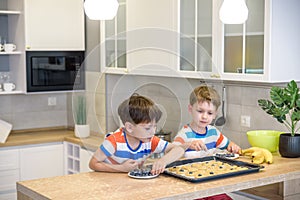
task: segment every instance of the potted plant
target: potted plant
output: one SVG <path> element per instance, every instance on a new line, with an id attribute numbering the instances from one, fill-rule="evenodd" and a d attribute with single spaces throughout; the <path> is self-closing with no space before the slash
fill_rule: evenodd
<path id="1" fill-rule="evenodd" d="M 282 157 L 300 157 L 300 136 L 297 132 L 300 128 L 298 123 L 300 119 L 300 96 L 299 89 L 296 82 L 293 80 L 288 83 L 286 87 L 282 88 L 275 86 L 271 88 L 270 92 L 270 96 L 271 100 L 259 99 L 258 102 L 259 106 L 268 114 L 276 118 L 278 122 L 283 123 L 290 132 L 281 134 L 279 140 L 279 151 Z"/>
<path id="2" fill-rule="evenodd" d="M 89 136 L 90 134 L 90 128 L 88 124 L 87 123 L 87 117 L 86 104 L 86 100 L 85 96 L 81 95 L 80 96 L 76 96 L 73 103 L 74 112 L 75 126 L 75 136 L 80 138 L 84 138 Z"/>

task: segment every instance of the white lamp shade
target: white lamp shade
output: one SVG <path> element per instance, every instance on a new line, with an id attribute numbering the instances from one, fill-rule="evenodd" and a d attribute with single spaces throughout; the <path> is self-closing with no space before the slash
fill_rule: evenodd
<path id="1" fill-rule="evenodd" d="M 224 24 L 242 24 L 247 20 L 248 16 L 248 9 L 244 0 L 224 0 L 219 12 L 219 16 L 221 20 Z"/>
<path id="2" fill-rule="evenodd" d="M 116 16 L 119 5 L 118 1 L 116 0 L 85 0 L 84 5 L 84 9 L 87 16 L 92 20 L 110 20 L 114 18 Z"/>

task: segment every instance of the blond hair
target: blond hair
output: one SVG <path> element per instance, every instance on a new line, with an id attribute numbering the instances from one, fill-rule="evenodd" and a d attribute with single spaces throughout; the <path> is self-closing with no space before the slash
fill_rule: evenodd
<path id="1" fill-rule="evenodd" d="M 207 86 L 197 86 L 190 95 L 190 105 L 192 105 L 199 102 L 201 103 L 204 102 L 209 102 L 213 104 L 216 108 L 217 110 L 221 103 L 220 101 L 220 97 L 216 90 L 214 88 Z"/>

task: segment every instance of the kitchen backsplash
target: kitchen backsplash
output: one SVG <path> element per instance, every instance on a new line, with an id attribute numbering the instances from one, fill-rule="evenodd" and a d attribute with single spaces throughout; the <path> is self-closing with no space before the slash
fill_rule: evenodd
<path id="1" fill-rule="evenodd" d="M 64 93 L 55 93 L 51 94 L 44 94 L 22 95 L 0 95 L 0 119 L 1 119 L 13 124 L 13 130 L 28 129 L 46 127 L 63 126 L 67 126 L 67 95 Z M 48 98 L 56 98 L 56 105 L 48 106 Z"/>
<path id="2" fill-rule="evenodd" d="M 190 117 L 187 110 L 189 95 L 193 88 L 200 84 L 200 80 L 192 79 L 188 80 L 179 78 L 167 78 L 136 76 L 107 75 L 106 83 L 107 97 L 107 131 L 114 131 L 118 126 L 119 122 L 116 114 L 116 110 L 120 102 L 134 92 L 144 95 L 149 97 L 162 106 L 167 118 L 163 128 L 164 131 L 171 131 L 173 136 L 177 133 L 178 129 L 184 124 L 190 122 Z M 220 95 L 222 94 L 222 86 L 225 85 L 226 89 L 226 122 L 224 126 L 218 127 L 225 135 L 238 144 L 245 148 L 249 146 L 246 134 L 247 130 L 274 129 L 284 131 L 285 127 L 277 122 L 276 120 L 265 113 L 257 104 L 258 98 L 268 98 L 271 84 L 261 84 L 255 83 L 251 84 L 235 83 L 223 81 L 217 82 L 205 83 L 212 86 L 218 90 Z M 241 127 L 241 115 L 251 116 L 250 127 Z M 219 114 L 221 114 L 221 108 L 219 108 Z"/>

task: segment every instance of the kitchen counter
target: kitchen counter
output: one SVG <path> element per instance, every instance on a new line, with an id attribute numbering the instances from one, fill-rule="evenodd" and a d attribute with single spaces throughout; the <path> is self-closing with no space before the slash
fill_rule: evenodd
<path id="1" fill-rule="evenodd" d="M 265 168 L 260 172 L 251 174 L 211 181 L 200 183 L 192 183 L 161 174 L 158 178 L 143 180 L 129 178 L 126 173 L 114 173 L 92 172 L 77 174 L 48 178 L 19 182 L 17 183 L 18 197 L 19 200 L 42 199 L 61 199 L 68 200 L 83 199 L 88 200 L 105 198 L 106 199 L 181 199 L 193 199 L 217 194 L 231 192 L 281 182 L 300 179 L 300 158 L 295 158 L 289 159 L 275 155 L 274 159 L 274 163 L 270 165 L 264 164 Z M 296 193 L 300 193 L 298 185 L 294 185 Z M 250 161 L 245 158 L 238 158 L 244 161 Z"/>
<path id="2" fill-rule="evenodd" d="M 103 141 L 103 135 L 99 136 L 92 135 L 86 138 L 76 138 L 73 130 L 71 130 L 60 128 L 51 128 L 49 129 L 33 130 L 15 131 L 10 134 L 7 139 L 5 143 L 0 143 L 0 148 L 3 147 L 9 147 L 25 145 L 31 145 L 44 143 L 59 142 L 67 141 L 75 144 L 79 144 L 80 146 L 93 151 L 96 150 Z"/>

